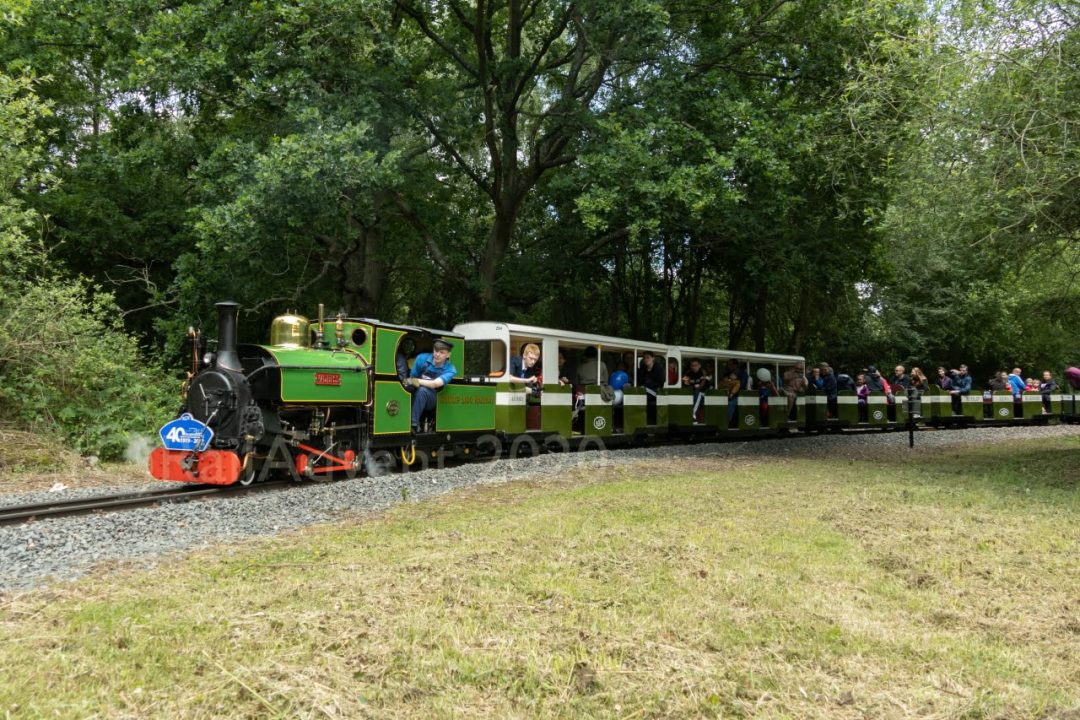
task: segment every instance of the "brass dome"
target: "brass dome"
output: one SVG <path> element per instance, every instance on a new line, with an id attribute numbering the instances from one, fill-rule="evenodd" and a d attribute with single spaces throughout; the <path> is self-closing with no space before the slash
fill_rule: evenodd
<path id="1" fill-rule="evenodd" d="M 270 342 L 272 346 L 295 348 L 310 346 L 309 325 L 308 319 L 302 316 L 291 314 L 285 314 L 275 318 L 272 322 L 270 334 Z"/>

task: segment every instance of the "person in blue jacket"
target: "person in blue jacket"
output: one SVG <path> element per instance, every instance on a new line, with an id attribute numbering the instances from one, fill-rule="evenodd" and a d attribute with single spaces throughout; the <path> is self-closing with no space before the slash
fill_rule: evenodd
<path id="1" fill-rule="evenodd" d="M 958 415 L 962 414 L 962 402 L 961 397 L 970 394 L 972 387 L 972 379 L 968 372 L 968 366 L 961 364 L 958 370 L 953 373 L 950 392 L 952 405 L 954 414 Z"/>
<path id="2" fill-rule="evenodd" d="M 1011 374 L 1008 375 L 1008 380 L 1014 399 L 1019 400 L 1026 388 L 1026 384 L 1022 376 L 1022 368 L 1014 368 Z"/>
<path id="3" fill-rule="evenodd" d="M 535 387 L 541 381 L 539 360 L 541 355 L 540 349 L 535 343 L 527 343 L 522 347 L 521 354 L 510 358 L 510 371 L 507 377 L 508 382 L 529 385 Z"/>
<path id="4" fill-rule="evenodd" d="M 452 346 L 449 342 L 439 339 L 433 342 L 433 353 L 420 353 L 416 358 L 409 377 L 405 381 L 406 388 L 413 394 L 411 423 L 414 434 L 419 431 L 420 419 L 426 411 L 435 409 L 437 401 L 436 394 L 456 376 L 457 372 L 449 357 Z"/>

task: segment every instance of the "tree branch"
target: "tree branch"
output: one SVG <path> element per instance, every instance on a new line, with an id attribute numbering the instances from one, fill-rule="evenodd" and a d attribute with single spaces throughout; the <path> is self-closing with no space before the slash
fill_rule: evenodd
<path id="1" fill-rule="evenodd" d="M 456 0 L 449 0 L 449 4 L 453 13 L 467 30 L 471 33 L 475 33 L 475 26 L 469 20 Z"/>
<path id="2" fill-rule="evenodd" d="M 529 82 L 534 78 L 541 63 L 554 43 L 565 31 L 568 26 L 575 8 L 572 2 L 567 8 L 560 22 L 556 23 L 551 32 L 545 37 L 528 68 L 522 75 L 514 89 L 512 97 L 512 103 L 517 104 Z M 531 17 L 532 9 L 527 13 Z M 535 2 L 532 8 L 535 9 Z"/>
<path id="3" fill-rule="evenodd" d="M 420 11 L 416 10 L 405 0 L 396 0 L 396 6 L 415 21 L 423 33 L 437 45 L 464 70 L 475 78 L 481 80 L 478 70 L 474 67 L 449 43 L 431 28 L 425 16 Z"/>
<path id="4" fill-rule="evenodd" d="M 606 245 L 613 241 L 627 237 L 629 234 L 629 228 L 620 228 L 604 235 L 596 240 L 584 250 L 577 255 L 583 258 L 588 257 L 597 252 Z"/>
<path id="5" fill-rule="evenodd" d="M 288 302 L 290 301 L 295 302 L 304 291 L 325 277 L 331 268 L 337 265 L 337 261 L 325 260 L 322 264 L 320 272 L 313 277 L 307 282 L 296 287 L 291 296 L 269 298 L 264 300 L 249 308 L 245 308 L 245 313 L 254 313 L 264 306 L 273 303 Z"/>
<path id="6" fill-rule="evenodd" d="M 418 118 L 433 135 L 440 146 L 453 157 L 455 161 L 470 178 L 493 200 L 496 196 L 490 184 L 468 164 L 458 151 L 443 135 L 429 118 L 417 113 L 413 116 Z"/>
<path id="7" fill-rule="evenodd" d="M 453 276 L 450 262 L 434 240 L 429 231 L 426 224 L 408 205 L 400 193 L 394 193 L 394 201 L 405 220 L 420 234 L 437 266 L 448 276 Z"/>
<path id="8" fill-rule="evenodd" d="M 484 141 L 491 158 L 491 166 L 493 173 L 491 188 L 487 193 L 494 199 L 499 192 L 502 185 L 501 160 L 495 124 L 496 111 L 494 94 L 496 89 L 497 78 L 490 78 L 489 62 L 493 56 L 491 45 L 491 28 L 490 4 L 485 5 L 485 0 L 477 0 L 476 19 L 473 35 L 477 53 L 479 86 L 483 95 L 484 111 Z"/>

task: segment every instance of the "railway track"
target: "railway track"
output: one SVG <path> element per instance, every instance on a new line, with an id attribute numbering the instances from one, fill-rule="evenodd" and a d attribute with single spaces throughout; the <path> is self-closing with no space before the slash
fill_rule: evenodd
<path id="1" fill-rule="evenodd" d="M 59 499 L 50 502 L 0 507 L 0 525 L 8 525 L 47 518 L 63 517 L 102 512 L 113 512 L 170 503 L 187 502 L 212 496 L 227 495 L 233 496 L 284 488 L 292 484 L 288 480 L 270 481 L 252 486 L 238 486 L 192 485 L 140 492 L 133 492 L 68 499 Z"/>
<path id="2" fill-rule="evenodd" d="M 282 489 L 297 484 L 290 479 L 270 479 L 250 486 L 186 485 L 142 492 L 131 492 L 41 503 L 0 507 L 0 526 L 48 518 L 71 516 L 101 512 L 112 512 L 164 504 L 184 502 L 220 495 L 231 496 Z M 921 425 L 907 425 L 879 426 L 860 425 L 842 429 L 845 434 L 878 434 L 882 432 L 909 432 L 909 444 L 914 445 L 914 434 L 953 427 L 986 427 L 1012 425 L 1017 423 L 999 423 L 987 422 L 968 425 L 966 420 L 958 419 L 955 423 L 933 427 Z M 719 436 L 705 432 L 691 432 L 682 437 L 683 442 L 738 440 L 742 442 L 774 439 L 778 436 L 743 436 L 738 438 Z M 799 432 L 779 436 L 791 439 L 800 438 L 812 438 L 820 432 L 827 432 L 833 428 L 824 428 L 814 433 Z M 453 458 L 446 465 L 458 465 Z"/>

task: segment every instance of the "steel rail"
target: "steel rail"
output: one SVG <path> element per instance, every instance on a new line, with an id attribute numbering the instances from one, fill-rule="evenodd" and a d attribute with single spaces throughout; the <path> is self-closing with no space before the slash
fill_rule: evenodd
<path id="1" fill-rule="evenodd" d="M 161 503 L 187 502 L 192 500 L 215 495 L 233 495 L 284 487 L 292 484 L 287 481 L 273 481 L 251 486 L 230 486 L 194 485 L 141 492 L 130 492 L 70 499 L 59 499 L 55 501 L 0 507 L 0 525 L 8 525 L 31 520 L 87 514 L 99 511 L 116 511 L 151 506 Z"/>

